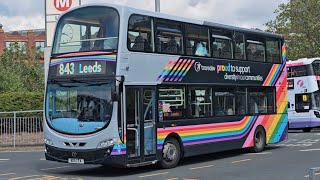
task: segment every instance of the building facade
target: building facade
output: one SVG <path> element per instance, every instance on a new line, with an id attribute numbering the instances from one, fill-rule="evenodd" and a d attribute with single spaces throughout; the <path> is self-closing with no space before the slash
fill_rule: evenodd
<path id="1" fill-rule="evenodd" d="M 16 31 L 6 32 L 3 30 L 3 26 L 4 25 L 0 24 L 0 54 L 2 53 L 5 48 L 9 48 L 11 44 L 17 42 L 19 46 L 28 48 L 29 49 L 33 47 L 39 47 L 40 51 L 44 51 L 45 43 L 45 31 L 44 29 L 26 30 Z"/>

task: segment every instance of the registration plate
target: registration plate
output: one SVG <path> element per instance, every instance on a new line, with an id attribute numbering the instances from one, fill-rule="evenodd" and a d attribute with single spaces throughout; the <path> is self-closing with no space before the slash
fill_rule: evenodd
<path id="1" fill-rule="evenodd" d="M 84 159 L 70 158 L 68 159 L 68 163 L 75 164 L 84 164 Z"/>

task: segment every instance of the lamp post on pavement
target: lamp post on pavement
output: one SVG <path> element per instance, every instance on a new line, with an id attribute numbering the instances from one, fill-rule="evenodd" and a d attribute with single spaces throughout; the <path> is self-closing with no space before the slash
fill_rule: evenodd
<path id="1" fill-rule="evenodd" d="M 160 12 L 160 0 L 155 0 L 155 12 Z"/>

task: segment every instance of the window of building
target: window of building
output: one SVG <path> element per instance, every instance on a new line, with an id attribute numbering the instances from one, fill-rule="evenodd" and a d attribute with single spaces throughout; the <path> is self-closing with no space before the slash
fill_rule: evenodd
<path id="1" fill-rule="evenodd" d="M 211 88 L 190 88 L 188 94 L 189 98 L 190 112 L 192 117 L 213 117 L 212 90 Z"/>
<path id="2" fill-rule="evenodd" d="M 233 55 L 232 33 L 233 32 L 229 31 L 221 29 L 212 29 L 212 56 L 217 58 L 221 58 L 232 59 Z"/>
<path id="3" fill-rule="evenodd" d="M 298 112 L 309 112 L 309 111 L 311 108 L 311 94 L 296 94 L 295 97 L 295 101 L 296 105 L 295 106 L 295 110 Z"/>
<path id="4" fill-rule="evenodd" d="M 36 49 L 37 48 L 38 48 L 40 52 L 44 52 L 45 44 L 46 43 L 42 41 L 40 42 L 35 42 Z"/>
<path id="5" fill-rule="evenodd" d="M 187 24 L 186 27 L 186 54 L 191 56 L 195 55 L 196 56 L 210 56 L 209 45 L 209 38 L 208 34 L 209 32 L 208 28 L 196 25 L 191 25 Z"/>
<path id="6" fill-rule="evenodd" d="M 156 50 L 158 53 L 175 54 L 183 54 L 183 41 L 182 24 L 177 22 L 166 20 L 157 20 L 156 29 L 156 41 L 155 39 L 156 45 Z"/>
<path id="7" fill-rule="evenodd" d="M 215 97 L 214 95 L 215 102 L 214 106 L 215 110 L 215 116 L 230 116 L 235 115 L 235 103 L 236 98 L 235 93 L 233 88 L 219 88 L 215 89 Z"/>
<path id="8" fill-rule="evenodd" d="M 22 53 L 26 53 L 28 46 L 27 42 L 22 42 L 22 41 L 20 42 L 6 42 L 6 48 L 9 49 L 13 50 L 14 51 L 19 50 L 24 52 Z"/>
<path id="9" fill-rule="evenodd" d="M 183 87 L 161 87 L 159 90 L 159 107 L 160 113 L 158 114 L 162 114 L 163 120 L 173 120 L 182 118 L 186 117 L 186 109 L 185 92 L 185 88 Z"/>
<path id="10" fill-rule="evenodd" d="M 138 15 L 132 15 L 129 20 L 128 35 L 127 41 L 128 45 L 128 49 L 134 51 L 149 52 L 153 52 L 153 45 L 152 24 L 152 20 L 150 17 Z"/>
<path id="11" fill-rule="evenodd" d="M 247 59 L 251 61 L 254 61 L 265 62 L 265 44 L 264 46 L 265 41 L 264 38 L 259 36 L 255 35 L 248 34 L 247 37 L 246 49 L 247 53 Z"/>
<path id="12" fill-rule="evenodd" d="M 274 88 L 249 88 L 248 93 L 249 115 L 250 114 L 258 114 L 275 113 L 275 92 Z"/>
<path id="13" fill-rule="evenodd" d="M 281 63 L 281 52 L 280 41 L 276 39 L 268 38 L 267 37 L 266 44 L 267 58 L 267 62 L 276 63 Z"/>
<path id="14" fill-rule="evenodd" d="M 242 33 L 235 32 L 234 37 L 234 41 L 235 45 L 234 49 L 235 59 L 242 60 L 246 59 L 245 58 L 245 47 L 244 34 Z"/>

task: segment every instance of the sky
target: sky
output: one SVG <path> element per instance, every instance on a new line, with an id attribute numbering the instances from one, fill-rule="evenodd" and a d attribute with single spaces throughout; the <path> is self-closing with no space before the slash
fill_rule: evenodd
<path id="1" fill-rule="evenodd" d="M 270 20 L 275 19 L 275 14 L 273 13 L 280 3 L 288 2 L 288 0 L 161 0 L 161 12 L 168 14 L 202 20 L 247 28 L 254 28 L 265 29 L 264 24 Z M 45 27 L 44 0 L 0 0 L 0 23 L 2 24 L 5 31 L 23 30 L 32 29 L 39 29 Z M 106 2 L 129 6 L 150 11 L 154 11 L 154 0 L 82 0 L 82 4 Z"/>

